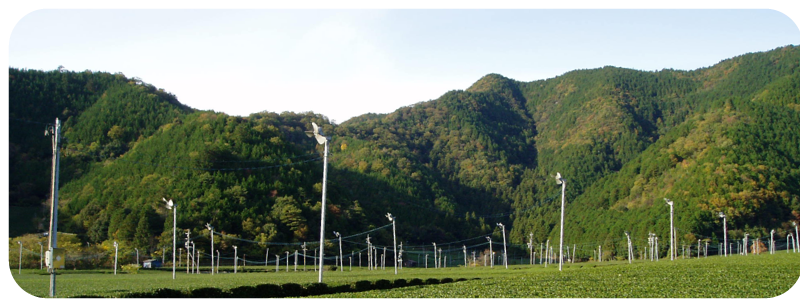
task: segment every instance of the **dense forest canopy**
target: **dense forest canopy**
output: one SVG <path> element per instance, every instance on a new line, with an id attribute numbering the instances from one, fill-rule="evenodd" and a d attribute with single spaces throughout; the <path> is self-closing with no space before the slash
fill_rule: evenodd
<path id="1" fill-rule="evenodd" d="M 728 237 L 765 236 L 774 228 L 783 237 L 800 217 L 800 62 L 800 48 L 791 45 L 760 53 L 752 53 L 728 59 L 710 67 L 691 71 L 669 70 L 649 72 L 612 67 L 574 71 L 546 80 L 523 82 L 490 73 L 465 90 L 453 90 L 437 99 L 401 108 L 389 114 L 366 114 L 335 125 L 322 114 L 261 112 L 242 117 L 192 109 L 178 102 L 177 97 L 138 79 L 110 73 L 9 69 L 10 206 L 22 221 L 11 227 L 11 236 L 46 230 L 50 177 L 50 140 L 42 135 L 44 126 L 59 117 L 63 122 L 59 230 L 75 234 L 76 241 L 105 245 L 114 239 L 154 254 L 171 243 L 172 219 L 160 198 L 176 199 L 179 209 L 177 228 L 190 230 L 192 235 L 207 235 L 206 222 L 227 236 L 258 242 L 244 245 L 244 253 L 262 253 L 266 246 L 282 252 L 280 244 L 318 240 L 319 228 L 323 147 L 304 135 L 314 121 L 331 137 L 328 182 L 327 227 L 347 235 L 385 226 L 387 211 L 398 218 L 398 238 L 410 245 L 461 240 L 483 235 L 501 236 L 495 222 L 507 224 L 510 243 L 524 244 L 532 233 L 534 241 L 557 240 L 560 206 L 560 188 L 553 177 L 559 171 L 567 181 L 565 243 L 603 245 L 613 257 L 625 230 L 641 237 L 652 231 L 667 237 L 669 230 L 668 210 L 662 198 L 674 199 L 679 241 L 694 243 L 698 238 L 716 243 L 723 234 L 717 212 L 728 214 Z M 242 243 L 235 238 L 215 241 L 222 250 Z M 391 232 L 377 231 L 373 235 L 384 244 L 391 240 Z"/>

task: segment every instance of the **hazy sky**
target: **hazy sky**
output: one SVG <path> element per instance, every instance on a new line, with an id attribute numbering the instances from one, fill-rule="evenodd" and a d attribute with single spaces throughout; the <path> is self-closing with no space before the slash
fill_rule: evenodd
<path id="1" fill-rule="evenodd" d="M 72 71 L 122 72 L 175 94 L 181 102 L 195 108 L 242 115 L 263 111 L 312 111 L 323 114 L 340 123 L 354 116 L 370 112 L 388 113 L 400 107 L 437 98 L 449 90 L 465 89 L 486 74 L 496 73 L 521 81 L 530 81 L 554 77 L 571 70 L 596 68 L 608 65 L 644 70 L 669 68 L 689 70 L 713 65 L 721 60 L 749 52 L 764 51 L 790 44 L 800 44 L 800 31 L 791 18 L 775 10 L 359 10 L 71 10 L 35 10 L 21 18 L 11 32 L 8 41 L 9 67 L 52 70 L 61 65 Z"/>

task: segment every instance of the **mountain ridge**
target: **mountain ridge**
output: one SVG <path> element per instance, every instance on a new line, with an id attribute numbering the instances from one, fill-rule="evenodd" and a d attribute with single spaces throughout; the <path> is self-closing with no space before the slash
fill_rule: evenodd
<path id="1" fill-rule="evenodd" d="M 41 83 L 16 81 L 25 76 L 49 78 L 38 82 L 74 81 L 59 88 L 69 97 L 83 93 L 99 100 L 91 105 L 66 106 L 54 114 L 67 117 L 63 193 L 66 205 L 64 227 L 96 243 L 115 237 L 155 249 L 165 241 L 164 235 L 171 222 L 155 199 L 171 196 L 188 202 L 187 212 L 177 223 L 203 235 L 202 225 L 212 219 L 222 231 L 264 242 L 299 241 L 320 235 L 311 224 L 318 223 L 321 168 L 303 160 L 319 156 L 320 149 L 302 134 L 314 120 L 332 137 L 329 183 L 331 226 L 366 230 L 382 223 L 386 210 L 408 221 L 399 223 L 402 238 L 413 243 L 462 239 L 484 234 L 498 234 L 494 222 L 508 223 L 510 241 L 526 243 L 530 233 L 538 242 L 556 237 L 560 207 L 552 197 L 560 191 L 551 176 L 559 171 L 567 180 L 567 220 L 565 239 L 584 243 L 594 239 L 613 250 L 623 230 L 642 236 L 651 230 L 663 236 L 668 230 L 660 197 L 675 199 L 681 240 L 714 239 L 722 234 L 713 211 L 724 209 L 729 216 L 731 239 L 746 230 L 755 235 L 777 227 L 785 235 L 788 221 L 800 218 L 798 151 L 800 139 L 792 126 L 800 123 L 800 85 L 800 50 L 792 45 L 765 52 L 740 55 L 706 68 L 689 71 L 664 70 L 649 72 L 613 67 L 572 71 L 550 79 L 521 82 L 494 73 L 482 77 L 465 90 L 450 91 L 437 99 L 403 107 L 387 114 L 367 114 L 333 125 L 324 115 L 264 112 L 242 117 L 194 110 L 180 104 L 175 97 L 124 75 L 22 71 L 11 68 L 11 116 L 25 120 L 27 111 L 14 104 L 30 97 Z M 12 186 L 12 203 L 34 203 L 46 193 L 24 193 L 46 183 L 22 181 L 46 165 L 47 156 L 39 150 L 38 163 L 11 168 L 22 175 Z M 12 134 L 12 160 L 48 143 Z M 133 112 L 124 116 L 105 113 L 103 109 Z M 11 130 L 26 132 L 23 126 L 12 122 Z"/>

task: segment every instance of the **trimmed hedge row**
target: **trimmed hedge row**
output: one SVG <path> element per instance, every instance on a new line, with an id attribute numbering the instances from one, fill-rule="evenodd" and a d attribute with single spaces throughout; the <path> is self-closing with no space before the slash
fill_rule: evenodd
<path id="1" fill-rule="evenodd" d="M 302 285 L 296 283 L 272 284 L 261 284 L 254 286 L 241 286 L 227 290 L 211 287 L 206 287 L 185 291 L 166 288 L 161 288 L 146 292 L 133 292 L 121 296 L 125 298 L 273 298 L 300 297 L 336 293 L 358 292 L 379 289 L 389 289 L 409 286 L 439 284 L 468 280 L 464 278 L 455 279 L 449 278 L 438 279 L 432 278 L 424 280 L 416 278 L 409 280 L 397 279 L 393 281 L 382 279 L 372 282 L 364 280 L 337 286 L 329 286 L 324 283 L 314 283 Z"/>

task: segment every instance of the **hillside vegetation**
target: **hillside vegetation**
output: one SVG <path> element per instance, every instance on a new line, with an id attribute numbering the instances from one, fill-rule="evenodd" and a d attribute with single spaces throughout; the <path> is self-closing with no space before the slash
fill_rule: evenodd
<path id="1" fill-rule="evenodd" d="M 783 237 L 800 217 L 800 62 L 800 47 L 788 46 L 726 59 L 713 66 L 692 71 L 668 70 L 649 72 L 612 67 L 574 71 L 546 80 L 521 82 L 495 74 L 486 75 L 465 90 L 452 90 L 439 98 L 402 108 L 388 114 L 367 114 L 336 125 L 320 114 L 262 112 L 243 117 L 185 107 L 174 96 L 135 78 L 99 72 L 43 71 L 10 69 L 10 203 L 13 208 L 45 205 L 49 192 L 50 140 L 42 135 L 45 124 L 59 117 L 65 122 L 61 177 L 61 230 L 78 234 L 80 240 L 103 244 L 113 240 L 154 253 L 171 242 L 172 219 L 160 199 L 173 198 L 179 204 L 178 227 L 191 230 L 193 235 L 209 235 L 203 225 L 211 222 L 220 233 L 266 243 L 282 252 L 280 243 L 318 240 L 322 169 L 322 147 L 304 135 L 313 120 L 331 137 L 327 227 L 347 235 L 386 225 L 386 211 L 398 217 L 398 239 L 413 245 L 452 241 L 490 234 L 502 239 L 495 222 L 507 224 L 511 243 L 524 244 L 532 232 L 534 241 L 557 240 L 561 191 L 553 177 L 558 171 L 567 179 L 565 243 L 603 244 L 609 256 L 615 255 L 625 230 L 640 238 L 653 231 L 665 239 L 669 231 L 669 210 L 662 198 L 674 199 L 679 242 L 693 243 L 702 238 L 716 244 L 722 233 L 718 210 L 728 215 L 729 239 L 764 236 L 773 228 Z M 216 242 L 223 251 L 239 243 L 246 253 L 262 253 L 266 245 L 245 244 L 229 239 Z M 44 229 L 43 212 L 32 216 L 31 228 L 12 231 L 12 235 Z M 383 244 L 391 243 L 391 232 L 379 231 L 373 234 Z"/>

